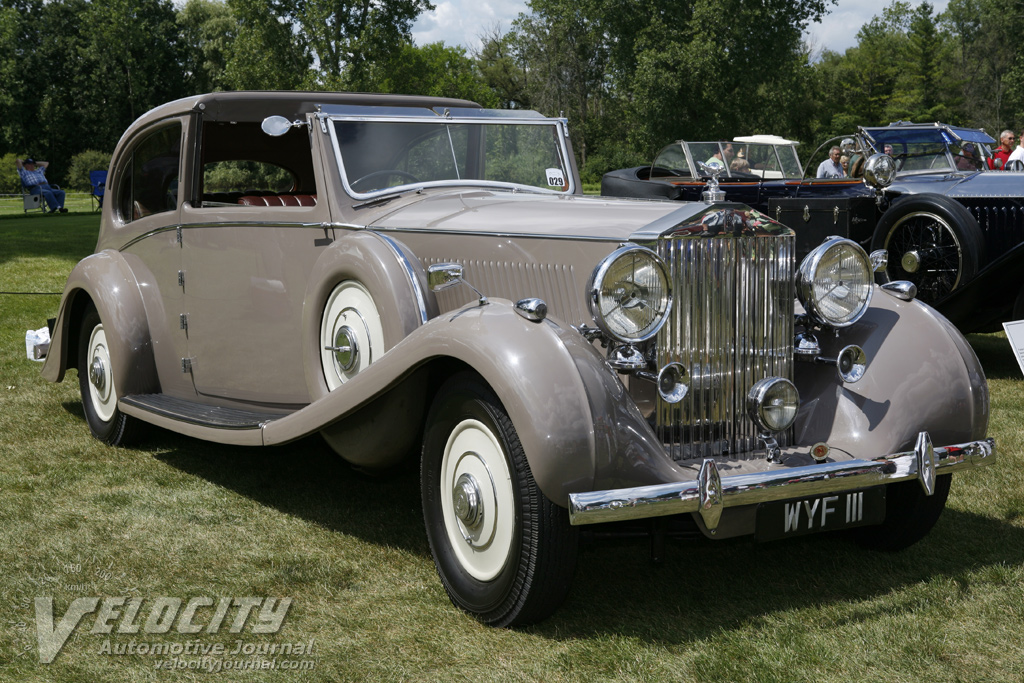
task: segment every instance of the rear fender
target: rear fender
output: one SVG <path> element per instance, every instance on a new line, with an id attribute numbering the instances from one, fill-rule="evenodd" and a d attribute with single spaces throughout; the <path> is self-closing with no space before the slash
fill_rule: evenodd
<path id="1" fill-rule="evenodd" d="M 113 250 L 105 250 L 81 260 L 72 271 L 66 283 L 52 338 L 50 351 L 42 370 L 43 378 L 55 382 L 62 381 L 67 369 L 78 367 L 79 329 L 84 312 L 90 301 L 95 305 L 101 319 L 110 349 L 114 384 L 119 395 L 158 391 L 159 383 L 156 371 L 147 316 L 137 280 L 122 254 Z"/>

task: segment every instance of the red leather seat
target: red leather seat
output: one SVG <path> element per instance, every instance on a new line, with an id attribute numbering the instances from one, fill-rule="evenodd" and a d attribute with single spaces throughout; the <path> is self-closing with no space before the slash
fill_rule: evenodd
<path id="1" fill-rule="evenodd" d="M 256 196 L 249 195 L 241 197 L 238 201 L 239 204 L 249 206 L 317 206 L 316 195 L 278 195 Z"/>

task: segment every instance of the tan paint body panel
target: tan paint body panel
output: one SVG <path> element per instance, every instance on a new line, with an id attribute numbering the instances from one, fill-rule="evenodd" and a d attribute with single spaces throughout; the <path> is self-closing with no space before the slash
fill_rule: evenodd
<path id="1" fill-rule="evenodd" d="M 143 116 L 126 133 L 111 164 L 114 172 L 125 163 L 125 146 L 166 122 L 180 122 L 184 132 L 178 209 L 126 223 L 119 222 L 114 201 L 106 202 L 97 253 L 80 262 L 69 276 L 44 377 L 57 382 L 78 362 L 74 342 L 84 301 L 91 299 L 98 309 L 110 343 L 117 394 L 158 393 L 224 407 L 258 409 L 271 417 L 262 429 L 224 430 L 179 422 L 121 403 L 124 412 L 191 436 L 240 445 L 281 444 L 321 431 L 338 451 L 361 466 L 390 466 L 396 458 L 367 433 L 381 416 L 394 416 L 412 403 L 430 400 L 424 373 L 453 363 L 476 370 L 496 392 L 512 419 L 541 490 L 558 505 L 566 505 L 568 493 L 691 480 L 695 463 L 674 464 L 666 455 L 622 378 L 610 369 L 602 352 L 570 326 L 595 325 L 586 307 L 585 286 L 599 260 L 636 234 L 648 239 L 707 210 L 708 205 L 481 189 L 433 188 L 362 206 L 344 194 L 336 158 L 312 113 L 314 102 L 372 103 L 378 96 L 341 96 L 324 93 L 273 94 L 231 93 L 203 96 L 165 105 Z M 815 441 L 828 441 L 838 458 L 868 457 L 900 450 L 921 430 L 928 430 L 937 445 L 982 438 L 988 423 L 987 389 L 981 367 L 961 336 L 943 318 L 921 304 L 901 302 L 876 289 L 872 308 L 856 326 L 820 337 L 826 355 L 854 342 L 863 346 L 871 360 L 865 379 L 844 387 L 831 367 L 798 363 L 796 381 L 803 400 L 791 456 L 800 459 Z M 197 115 L 255 121 L 270 113 L 308 120 L 318 205 L 312 208 L 194 207 L 188 195 L 197 163 L 193 141 Z M 366 285 L 383 315 L 384 347 L 378 361 L 329 394 L 318 355 L 320 320 L 331 289 L 348 278 Z M 463 264 L 466 279 L 492 299 L 482 307 L 469 287 L 460 286 L 435 294 L 426 287 L 426 267 L 443 261 Z M 535 324 L 514 313 L 511 301 L 538 296 L 549 303 L 549 320 Z M 723 474 L 771 468 L 764 460 L 722 461 Z M 421 421 L 389 422 L 403 448 Z M 462 101 L 407 98 L 417 106 Z M 182 372 L 182 358 L 192 358 L 192 373 Z M 185 313 L 188 330 L 176 324 Z"/>

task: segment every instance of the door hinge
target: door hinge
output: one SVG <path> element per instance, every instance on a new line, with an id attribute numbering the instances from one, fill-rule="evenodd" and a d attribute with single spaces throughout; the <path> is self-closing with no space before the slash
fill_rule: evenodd
<path id="1" fill-rule="evenodd" d="M 180 314 L 180 329 L 188 332 L 188 314 Z"/>
<path id="2" fill-rule="evenodd" d="M 181 361 L 182 373 L 192 373 L 193 360 L 192 358 L 182 358 Z"/>
<path id="3" fill-rule="evenodd" d="M 178 281 L 178 285 L 183 288 L 185 284 L 185 273 L 183 270 L 179 270 L 177 274 Z"/>
<path id="4" fill-rule="evenodd" d="M 182 227 L 177 225 L 176 230 L 176 239 L 178 246 L 182 246 L 183 242 Z"/>
<path id="5" fill-rule="evenodd" d="M 834 208 L 833 214 L 834 218 L 834 224 L 837 224 L 840 212 L 838 205 L 837 204 Z"/>

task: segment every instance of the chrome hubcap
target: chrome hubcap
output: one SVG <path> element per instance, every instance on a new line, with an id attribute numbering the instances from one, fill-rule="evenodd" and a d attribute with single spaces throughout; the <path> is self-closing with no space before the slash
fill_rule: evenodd
<path id="1" fill-rule="evenodd" d="M 357 342 L 357 338 L 353 330 L 346 325 L 339 328 L 335 337 L 333 349 L 337 363 L 343 371 L 349 371 L 357 365 L 359 349 Z"/>
<path id="2" fill-rule="evenodd" d="M 483 515 L 480 490 L 476 480 L 472 475 L 463 473 L 455 484 L 452 494 L 453 498 L 453 507 L 455 515 L 466 527 L 473 528 L 479 524 Z"/>
<path id="3" fill-rule="evenodd" d="M 920 269 L 921 258 L 920 254 L 915 250 L 911 250 L 904 254 L 901 260 L 901 265 L 904 271 L 911 273 L 915 273 Z"/>
<path id="4" fill-rule="evenodd" d="M 89 377 L 92 384 L 98 392 L 103 392 L 106 384 L 106 369 L 102 359 L 98 355 L 93 358 L 89 372 Z"/>

